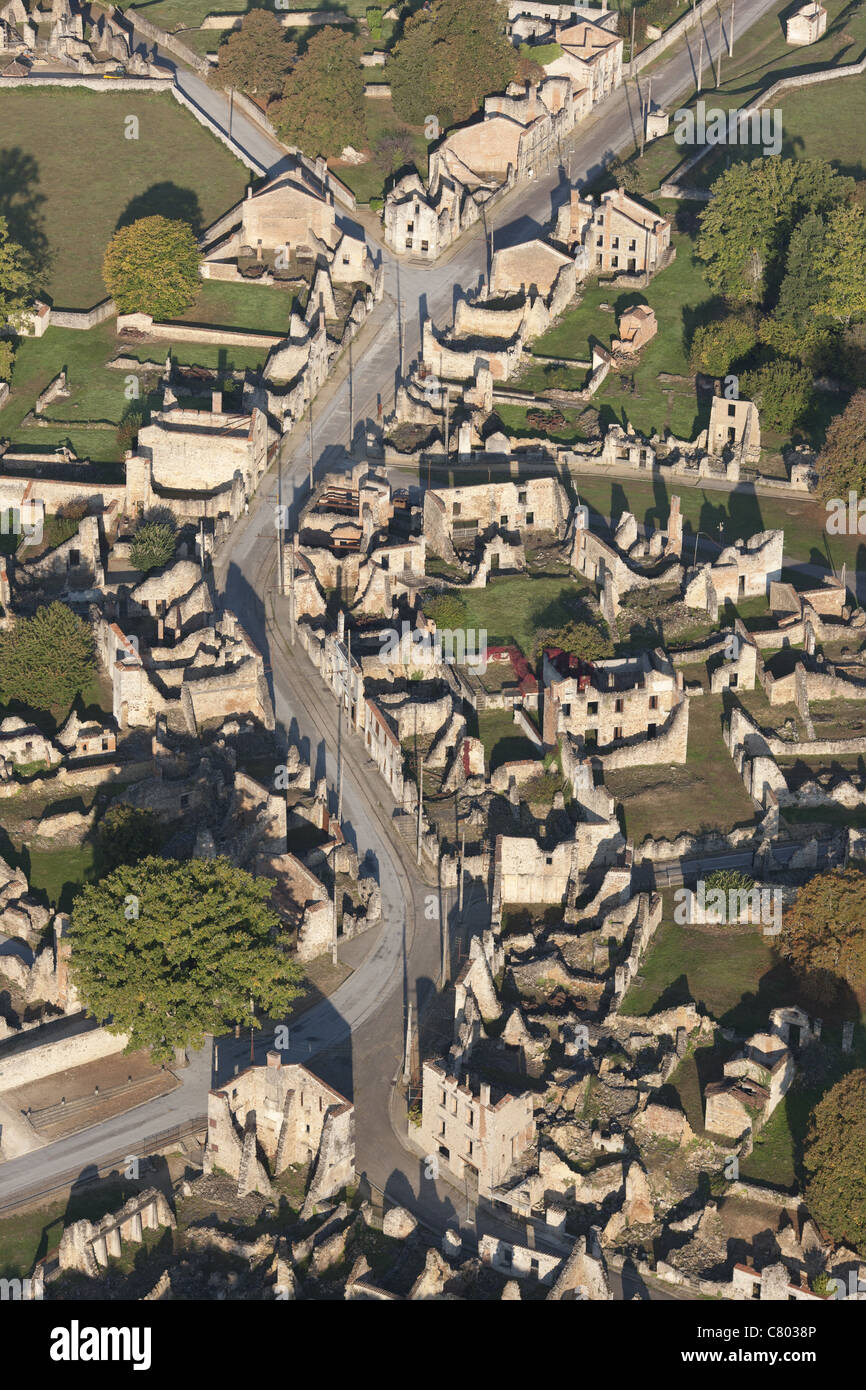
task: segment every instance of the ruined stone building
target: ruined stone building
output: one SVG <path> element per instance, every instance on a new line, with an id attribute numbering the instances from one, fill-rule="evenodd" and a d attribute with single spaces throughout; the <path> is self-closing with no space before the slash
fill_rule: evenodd
<path id="1" fill-rule="evenodd" d="M 251 1066 L 208 1095 L 208 1137 L 204 1163 L 206 1173 L 218 1168 L 237 1181 L 239 1194 L 254 1191 L 271 1193 L 270 1178 L 279 1176 L 289 1165 L 312 1165 L 304 1211 L 310 1215 L 316 1203 L 332 1196 L 354 1180 L 354 1106 L 300 1063 L 284 1064 L 278 1051 L 268 1052 L 266 1066 Z"/>
<path id="2" fill-rule="evenodd" d="M 576 91 L 587 91 L 589 108 L 596 105 L 622 83 L 622 59 L 624 39 L 586 18 L 575 23 L 555 26 L 555 41 L 562 50 L 561 55 L 543 64 L 546 73 L 551 76 L 560 75 L 569 77 Z"/>
<path id="3" fill-rule="evenodd" d="M 588 273 L 617 271 L 632 274 L 652 275 L 669 263 L 674 253 L 670 246 L 671 223 L 620 188 L 603 193 L 598 203 L 592 197 L 582 198 L 578 190 L 572 190 L 570 202 L 560 208 L 554 240 L 566 245 L 573 253 L 579 247 L 583 252 L 583 265 Z"/>
<path id="4" fill-rule="evenodd" d="M 702 564 L 690 572 L 682 595 L 688 607 L 703 608 L 715 618 L 727 600 L 735 604 L 740 599 L 769 595 L 771 583 L 781 579 L 784 547 L 784 530 L 774 530 L 760 533 L 724 548 L 712 564 Z"/>
<path id="5" fill-rule="evenodd" d="M 570 510 L 566 493 L 557 478 L 529 478 L 523 483 L 509 482 L 427 490 L 424 496 L 424 533 L 429 550 L 447 560 L 457 559 L 457 550 L 474 550 L 477 541 L 485 539 L 495 530 L 505 533 L 518 532 L 521 537 L 545 534 L 560 539 L 564 536 Z"/>
<path id="6" fill-rule="evenodd" d="M 708 453 L 719 456 L 728 449 L 739 453 L 745 462 L 756 462 L 760 457 L 761 436 L 758 409 L 753 403 L 744 399 L 728 399 L 719 395 L 713 395 L 707 441 Z"/>
<path id="7" fill-rule="evenodd" d="M 543 737 L 547 747 L 556 747 L 563 732 L 582 739 L 587 752 L 605 750 L 629 740 L 653 740 L 661 733 L 673 711 L 684 701 L 682 672 L 676 670 L 660 649 L 633 657 L 586 662 L 557 650 L 545 651 L 542 663 Z"/>
<path id="8" fill-rule="evenodd" d="M 788 17 L 786 25 L 786 40 L 789 45 L 802 46 L 814 43 L 825 34 L 827 26 L 827 10 L 815 0 L 810 0 Z"/>
<path id="9" fill-rule="evenodd" d="M 127 455 L 125 512 L 130 517 L 158 506 L 169 509 L 179 521 L 206 519 L 210 530 L 222 534 L 240 514 L 267 468 L 271 438 L 265 412 L 255 406 L 249 414 L 223 412 L 221 391 L 214 391 L 211 411 L 189 410 L 176 405 L 153 413 L 150 423 L 139 431 L 137 453 Z"/>
<path id="10" fill-rule="evenodd" d="M 477 1091 L 428 1060 L 422 1067 L 422 1109 L 421 1140 L 428 1153 L 438 1154 L 455 1178 L 480 1196 L 489 1198 L 534 1146 L 536 1133 L 531 1092 L 515 1095 L 505 1094 L 494 1100 L 491 1084 L 482 1082 Z"/>

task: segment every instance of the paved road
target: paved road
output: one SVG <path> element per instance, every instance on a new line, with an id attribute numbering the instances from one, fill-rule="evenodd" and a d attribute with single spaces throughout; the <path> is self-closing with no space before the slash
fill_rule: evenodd
<path id="1" fill-rule="evenodd" d="M 360 853 L 376 856 L 383 892 L 383 923 L 366 959 L 332 997 L 303 1016 L 290 1035 L 290 1057 L 301 1061 L 315 1055 L 317 1069 L 356 1101 L 358 1167 L 375 1186 L 414 1208 L 434 1228 L 473 1222 L 468 1198 L 450 1184 L 425 1180 L 423 1159 L 409 1156 L 389 1122 L 390 1087 L 399 1070 L 407 1004 L 421 1005 L 433 994 L 441 963 L 441 924 L 427 909 L 435 888 L 418 874 L 411 849 L 394 830 L 385 791 L 355 736 L 342 740 L 345 826 Z M 488 253 L 479 225 L 434 266 L 399 260 L 380 247 L 385 269 L 385 294 L 314 405 L 314 457 L 317 474 L 352 462 L 344 450 L 363 446 L 367 420 L 374 424 L 391 409 L 402 372 L 419 352 L 422 319 L 429 314 L 441 327 L 449 324 L 457 297 L 481 283 Z M 310 459 L 305 425 L 283 439 L 277 477 L 269 475 L 216 570 L 226 605 L 236 612 L 270 665 L 278 730 L 307 747 L 316 774 L 336 783 L 338 737 L 336 710 L 301 648 L 288 648 L 284 611 L 272 594 L 276 503 L 293 506 L 305 496 Z M 212 1076 L 208 1049 L 194 1057 L 178 1091 L 0 1168 L 0 1196 L 81 1163 L 84 1168 L 126 1143 L 132 1153 L 137 1139 L 201 1111 Z M 584 180 L 636 137 L 639 103 L 636 83 L 626 83 L 571 142 L 571 182 Z M 543 230 L 570 187 L 563 167 L 514 192 L 497 207 L 489 223 L 494 245 L 507 245 Z M 694 88 L 696 35 L 653 70 L 653 100 L 667 108 Z M 256 161 L 273 171 L 286 155 L 259 127 L 235 110 L 231 135 Z M 226 98 L 162 54 L 186 93 L 227 132 L 230 112 Z M 249 1062 L 247 1040 L 221 1039 L 218 1050 L 219 1079 Z M 736 22 L 739 36 L 774 4 L 775 0 L 741 0 Z M 511 1224 L 490 1216 L 479 1216 L 480 1229 L 511 1230 Z M 467 917 L 483 922 L 485 906 L 481 893 Z M 714 54 L 719 26 L 705 35 L 706 51 Z M 260 1038 L 256 1055 L 259 1059 L 269 1040 Z"/>

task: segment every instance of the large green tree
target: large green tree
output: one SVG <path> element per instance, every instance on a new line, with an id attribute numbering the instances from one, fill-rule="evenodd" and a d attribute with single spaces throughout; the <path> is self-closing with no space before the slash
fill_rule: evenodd
<path id="1" fill-rule="evenodd" d="M 289 958 L 278 938 L 279 920 L 267 903 L 273 886 L 268 879 L 257 879 L 223 859 L 181 862 L 149 857 L 134 865 L 121 866 L 95 885 L 87 885 L 75 900 L 71 933 L 73 978 L 87 1009 L 99 1019 L 109 1019 L 110 1031 L 129 1034 L 129 1050 L 148 1046 L 156 1060 L 169 1060 L 175 1047 L 201 1047 L 205 1033 L 222 1033 L 235 1023 L 265 1014 L 282 1018 L 300 991 L 301 968 Z"/>
<path id="2" fill-rule="evenodd" d="M 822 286 L 820 308 L 831 318 L 847 327 L 855 319 L 859 319 L 866 315 L 866 210 L 857 202 L 836 207 L 827 218 L 826 234 L 817 249 L 813 273 Z"/>
<path id="3" fill-rule="evenodd" d="M 854 394 L 843 412 L 835 417 L 828 426 L 825 441 L 817 460 L 820 493 L 824 501 L 834 498 L 843 498 L 847 502 L 849 489 L 861 494 L 866 493 L 866 390 L 861 389 Z"/>
<path id="4" fill-rule="evenodd" d="M 744 397 L 753 401 L 758 406 L 762 425 L 787 435 L 804 417 L 812 400 L 812 374 L 808 369 L 791 360 L 779 358 L 753 371 L 745 373 L 740 377 L 740 391 Z"/>
<path id="5" fill-rule="evenodd" d="M 282 99 L 274 106 L 275 123 L 281 138 L 311 157 L 337 157 L 345 146 L 363 147 L 366 142 L 366 126 L 364 110 L 364 71 L 360 64 L 360 47 L 353 37 L 334 27 L 324 27 L 311 38 L 304 53 L 295 64 L 284 83 Z"/>
<path id="6" fill-rule="evenodd" d="M 841 176 L 828 162 L 818 159 L 783 159 L 771 157 L 735 164 L 716 179 L 712 186 L 713 197 L 702 214 L 696 255 L 706 266 L 705 277 L 712 288 L 732 301 L 760 304 L 777 293 L 793 228 L 811 212 L 823 217 L 849 199 L 854 187 L 852 179 Z"/>
<path id="7" fill-rule="evenodd" d="M 89 683 L 95 670 L 94 643 L 90 626 L 62 602 L 54 602 L 39 608 L 33 616 L 18 618 L 12 628 L 0 635 L 0 697 L 5 702 L 16 700 L 33 709 L 58 712 L 67 710 L 74 699 Z"/>
<path id="8" fill-rule="evenodd" d="M 799 890 L 795 901 L 784 915 L 781 943 L 809 998 L 822 1005 L 844 1009 L 852 993 L 858 994 L 866 988 L 866 875 L 853 868 L 842 868 L 815 875 Z"/>
<path id="9" fill-rule="evenodd" d="M 195 301 L 201 285 L 199 273 L 200 254 L 192 228 L 188 222 L 153 215 L 116 230 L 108 245 L 103 262 L 103 279 L 108 291 L 123 314 L 141 312 L 158 319 L 176 317 Z"/>
<path id="10" fill-rule="evenodd" d="M 402 36 L 397 43 L 388 69 L 395 113 L 410 124 L 422 124 L 434 116 L 440 132 L 476 113 L 487 94 L 503 90 L 517 74 L 521 58 L 505 37 L 505 8 L 488 0 L 434 0 L 429 10 L 421 9 L 407 19 Z"/>
<path id="11" fill-rule="evenodd" d="M 5 329 L 17 330 L 21 327 L 24 316 L 32 306 L 35 293 L 34 281 L 25 250 L 9 236 L 7 218 L 0 216 L 0 334 Z M 14 353 L 13 344 L 0 336 L 0 380 L 10 380 Z"/>
<path id="12" fill-rule="evenodd" d="M 281 92 L 286 76 L 297 56 L 297 44 L 286 40 L 286 32 L 277 16 L 264 9 L 254 9 L 245 16 L 239 29 L 233 32 L 218 50 L 218 64 L 209 77 L 211 85 L 222 88 L 233 88 L 248 95 L 267 99 Z"/>
<path id="13" fill-rule="evenodd" d="M 690 362 L 692 370 L 716 377 L 724 376 L 732 366 L 747 356 L 756 344 L 757 330 L 753 322 L 745 315 L 730 315 L 724 318 L 699 326 L 693 336 L 690 353 Z"/>
<path id="14" fill-rule="evenodd" d="M 536 635 L 535 650 L 536 660 L 540 660 L 541 653 L 547 647 L 558 647 L 563 651 L 587 661 L 600 660 L 614 656 L 614 648 L 605 626 L 598 625 L 584 621 L 571 621 L 560 627 L 542 630 Z"/>
<path id="15" fill-rule="evenodd" d="M 806 1181 L 806 1201 L 811 1215 L 835 1242 L 853 1247 L 862 1255 L 866 1255 L 866 1069 L 851 1072 L 835 1084 L 816 1106 L 810 1118 L 803 1159 Z"/>
<path id="16" fill-rule="evenodd" d="M 823 314 L 822 301 L 827 289 L 827 280 L 818 267 L 827 230 L 826 220 L 810 211 L 793 230 L 789 244 L 785 266 L 785 276 L 782 282 L 776 311 L 777 317 L 800 333 L 815 320 L 816 313 Z"/>

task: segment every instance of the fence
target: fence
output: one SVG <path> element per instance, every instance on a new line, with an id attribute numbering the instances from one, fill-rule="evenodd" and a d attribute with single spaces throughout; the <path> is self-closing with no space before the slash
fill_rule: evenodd
<path id="1" fill-rule="evenodd" d="M 19 1189 L 14 1195 L 0 1200 L 0 1213 L 4 1213 L 46 1197 L 97 1181 L 103 1176 L 103 1170 L 112 1169 L 128 1157 L 133 1147 L 138 1157 L 145 1156 L 168 1144 L 193 1135 L 207 1126 L 207 1114 L 195 1116 L 180 1124 L 152 1134 L 120 1148 L 91 1165 L 93 1170 L 83 1177 L 80 1165 L 55 1176 L 52 1182 L 32 1184 L 28 1187 Z"/>

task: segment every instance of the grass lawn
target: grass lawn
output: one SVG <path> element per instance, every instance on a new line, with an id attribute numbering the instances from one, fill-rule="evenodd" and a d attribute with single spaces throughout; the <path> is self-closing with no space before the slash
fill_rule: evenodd
<path id="1" fill-rule="evenodd" d="M 486 630 L 488 645 L 516 644 L 531 660 L 536 634 L 541 629 L 559 626 L 582 613 L 581 598 L 590 592 L 586 582 L 568 579 L 532 577 L 522 574 L 490 580 L 484 589 L 460 589 L 460 596 L 466 606 L 466 630 Z"/>
<path id="2" fill-rule="evenodd" d="M 367 96 L 364 105 L 364 115 L 366 126 L 366 140 L 359 134 L 355 147 L 369 152 L 375 149 L 377 142 L 385 136 L 407 135 L 411 142 L 411 157 L 422 178 L 426 178 L 428 159 L 428 144 L 421 127 L 407 125 L 395 115 L 391 100 Z M 354 193 L 359 203 L 366 204 L 374 197 L 383 197 L 389 174 L 373 156 L 366 163 L 355 165 L 332 159 L 329 163 L 338 176 Z M 384 69 L 374 68 L 367 71 L 368 81 L 373 83 L 383 81 Z"/>
<path id="3" fill-rule="evenodd" d="M 41 452 L 68 441 L 78 455 L 99 464 L 119 463 L 123 452 L 116 436 L 116 426 L 133 405 L 158 409 L 162 399 L 157 376 L 143 373 L 139 379 L 140 400 L 132 404 L 125 395 L 128 372 L 110 368 L 105 364 L 119 354 L 161 364 L 169 351 L 179 364 L 220 369 L 224 373 L 260 368 L 267 356 L 268 347 L 223 347 L 214 344 L 128 343 L 115 335 L 114 319 L 85 332 L 51 326 L 42 338 L 20 339 L 14 362 L 11 395 L 0 413 L 0 437 L 9 438 L 14 446 Z M 190 321 L 246 326 L 276 333 L 287 328 L 291 299 L 288 294 L 269 287 L 204 283 L 198 300 L 188 313 Z M 51 402 L 45 413 L 48 426 L 21 425 L 38 395 L 65 366 L 71 396 Z M 82 422 L 99 422 L 104 428 L 93 428 Z"/>
<path id="4" fill-rule="evenodd" d="M 621 1012 L 629 1017 L 650 1014 L 691 1001 L 723 1025 L 746 1034 L 766 1026 L 769 1009 L 792 1002 L 792 982 L 772 945 L 772 938 L 764 936 L 759 927 L 747 931 L 705 930 L 676 925 L 672 919 L 672 894 L 665 894 L 665 917 L 640 967 L 638 980 L 627 992 Z"/>
<path id="5" fill-rule="evenodd" d="M 106 297 L 100 271 L 104 250 L 118 223 L 155 213 L 185 218 L 204 227 L 242 197 L 249 174 L 223 145 L 167 94 L 14 89 L 0 93 L 0 214 L 8 217 L 10 234 L 39 256 L 44 267 L 40 288 L 57 306 L 87 308 Z M 71 177 L 70 149 L 86 150 L 87 158 Z M 124 137 L 126 118 L 133 115 L 139 119 L 138 140 Z"/>
<path id="6" fill-rule="evenodd" d="M 605 784 L 621 805 L 626 834 L 638 850 L 645 837 L 674 839 L 680 832 L 701 833 L 712 830 L 727 831 L 736 826 L 749 825 L 754 821 L 755 811 L 724 743 L 722 735 L 723 696 L 703 694 L 690 700 L 687 760 L 685 764 L 638 767 L 605 773 Z"/>
<path id="7" fill-rule="evenodd" d="M 581 501 L 602 518 L 618 518 L 624 511 L 632 511 L 639 522 L 654 527 L 666 526 L 670 508 L 670 497 L 676 492 L 680 497 L 684 524 L 684 558 L 691 563 L 696 535 L 700 529 L 702 542 L 707 538 L 729 544 L 765 530 L 782 528 L 785 532 L 785 554 L 798 562 L 813 564 L 828 569 L 847 563 L 849 567 L 866 568 L 866 549 L 860 536 L 829 536 L 825 530 L 826 510 L 822 504 L 812 499 L 765 497 L 746 484 L 730 492 L 678 485 L 670 488 L 660 477 L 651 483 L 628 478 L 603 480 L 591 474 L 572 475 L 573 486 Z"/>
<path id="8" fill-rule="evenodd" d="M 271 333 L 288 333 L 294 295 L 276 287 L 251 284 L 204 281 L 195 303 L 179 317 L 178 322 L 212 325 Z"/>
<path id="9" fill-rule="evenodd" d="M 484 745 L 486 762 L 490 773 L 504 763 L 538 758 L 540 771 L 542 767 L 538 749 L 519 730 L 509 710 L 489 710 L 477 712 L 477 735 Z"/>
<path id="10" fill-rule="evenodd" d="M 822 0 L 828 12 L 828 29 L 822 39 L 805 49 L 787 47 L 782 16 L 790 14 L 790 6 L 781 4 L 750 27 L 745 39 L 735 40 L 733 59 L 723 59 L 721 89 L 716 89 L 709 67 L 705 71 L 705 86 L 701 96 L 708 106 L 736 109 L 748 106 L 758 94 L 782 78 L 802 72 L 856 62 L 866 53 L 866 9 L 855 0 Z M 783 155 L 825 154 L 850 171 L 862 161 L 862 125 L 855 120 L 860 101 L 855 91 L 864 84 L 855 78 L 843 80 L 829 90 L 826 86 L 783 93 L 781 104 L 784 110 Z M 662 183 L 691 150 L 675 142 L 672 123 L 671 133 L 647 146 L 641 166 L 654 187 Z M 705 183 L 704 164 L 688 173 L 687 182 L 695 187 Z M 732 158 L 760 156 L 760 147 L 731 148 Z M 724 164 L 728 150 L 714 158 L 717 173 Z M 846 81 L 851 83 L 852 93 L 842 92 Z M 812 110 L 818 113 L 815 125 L 810 124 Z M 826 119 L 831 108 L 833 120 Z"/>

